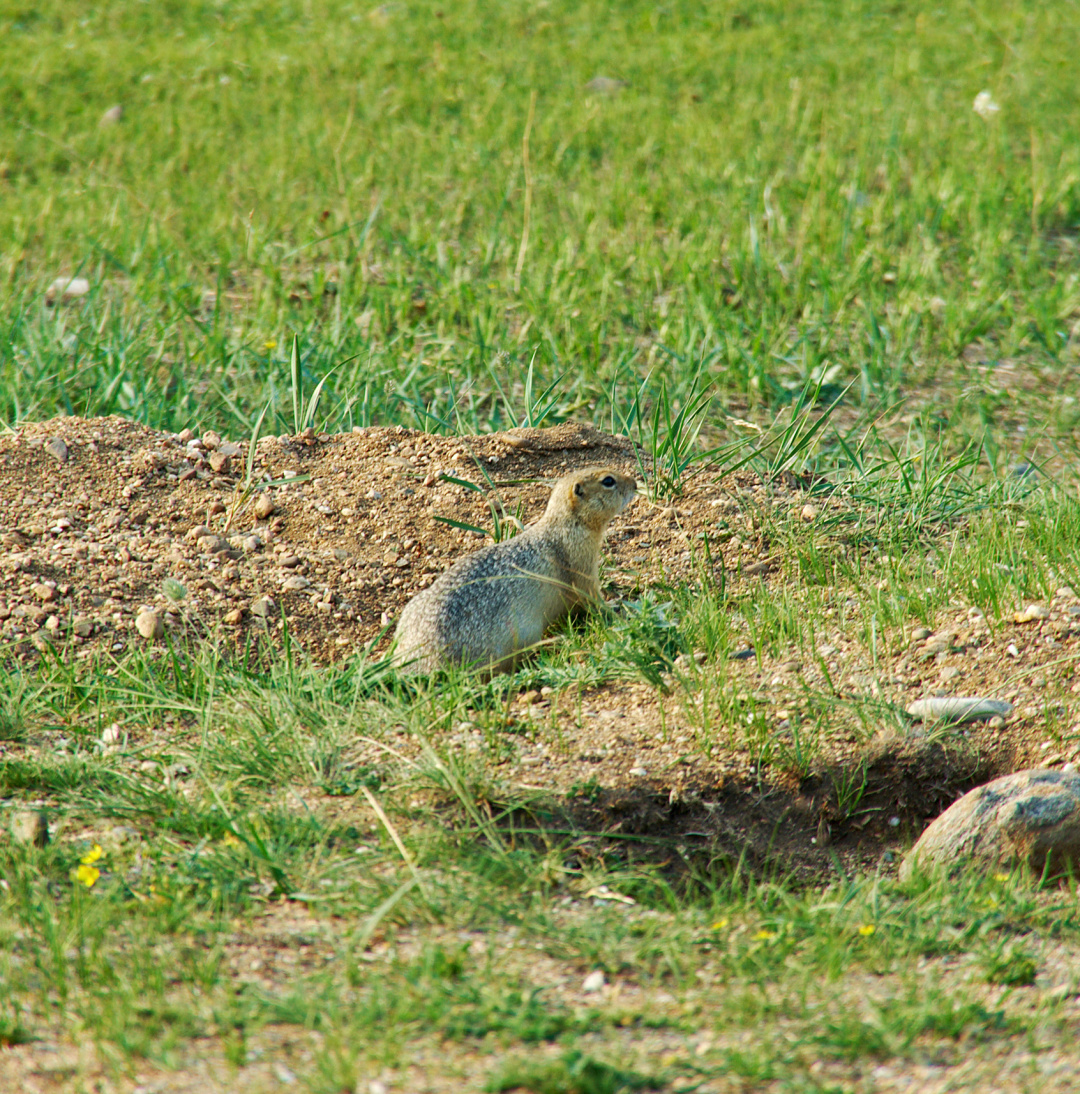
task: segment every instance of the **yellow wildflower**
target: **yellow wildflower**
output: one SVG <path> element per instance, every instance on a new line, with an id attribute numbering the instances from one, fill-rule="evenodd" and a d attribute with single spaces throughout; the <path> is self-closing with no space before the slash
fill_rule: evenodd
<path id="1" fill-rule="evenodd" d="M 75 877 L 77 881 L 83 884 L 88 888 L 92 888 L 100 876 L 100 870 L 93 866 L 83 862 L 78 867 L 75 873 Z"/>
<path id="2" fill-rule="evenodd" d="M 103 854 L 103 850 L 101 846 L 95 843 L 90 850 L 80 858 L 80 863 L 87 865 L 91 865 L 99 860 Z"/>
<path id="3" fill-rule="evenodd" d="M 993 875 L 994 880 L 998 882 L 1003 882 L 1008 881 L 1010 876 L 1008 873 L 998 872 Z"/>
<path id="4" fill-rule="evenodd" d="M 269 340 L 264 343 L 264 346 L 267 351 L 271 351 L 276 348 L 278 344 L 276 340 Z"/>
<path id="5" fill-rule="evenodd" d="M 753 936 L 755 940 L 770 940 L 776 937 L 776 932 L 765 929 L 761 929 Z"/>
<path id="6" fill-rule="evenodd" d="M 712 923 L 709 930 L 718 931 L 725 929 L 729 923 L 728 917 L 723 917 Z"/>
<path id="7" fill-rule="evenodd" d="M 876 930 L 876 926 L 872 924 L 863 924 L 858 929 L 859 936 L 868 937 L 874 934 Z"/>

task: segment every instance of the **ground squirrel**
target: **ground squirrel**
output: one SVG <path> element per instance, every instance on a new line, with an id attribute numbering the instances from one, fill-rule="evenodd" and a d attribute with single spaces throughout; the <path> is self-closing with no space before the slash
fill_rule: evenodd
<path id="1" fill-rule="evenodd" d="M 570 473 L 556 482 L 542 518 L 511 540 L 487 546 L 460 560 L 406 605 L 396 629 L 396 662 L 410 672 L 429 672 L 448 664 L 464 664 L 496 670 L 512 668 L 518 653 L 540 641 L 546 630 L 576 607 L 602 601 L 598 577 L 601 543 L 609 522 L 628 505 L 638 488 L 635 479 L 611 467 L 595 466 Z"/>

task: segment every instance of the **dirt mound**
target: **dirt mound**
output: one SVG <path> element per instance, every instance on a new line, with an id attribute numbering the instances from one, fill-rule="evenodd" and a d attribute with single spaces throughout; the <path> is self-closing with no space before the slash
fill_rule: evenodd
<path id="1" fill-rule="evenodd" d="M 630 442 L 575 425 L 462 439 L 435 437 L 397 428 L 375 428 L 334 436 L 267 437 L 259 441 L 247 485 L 247 444 L 158 433 L 122 419 L 66 419 L 35 425 L 0 440 L 1 540 L 5 551 L 0 620 L 10 637 L 40 645 L 70 637 L 78 650 L 107 642 L 114 650 L 139 639 L 135 623 L 141 609 L 157 610 L 168 627 L 179 622 L 176 593 L 171 599 L 165 581 L 171 577 L 185 586 L 184 608 L 237 630 L 280 627 L 280 605 L 293 635 L 317 659 L 330 660 L 353 652 L 374 638 L 409 598 L 461 554 L 480 545 L 485 536 L 436 518 L 484 528 L 492 526 L 494 511 L 533 520 L 543 509 L 548 481 L 569 469 L 601 461 L 635 469 Z M 267 597 L 274 603 L 262 615 L 255 602 Z M 288 484 L 264 490 L 258 484 L 283 480 Z"/>

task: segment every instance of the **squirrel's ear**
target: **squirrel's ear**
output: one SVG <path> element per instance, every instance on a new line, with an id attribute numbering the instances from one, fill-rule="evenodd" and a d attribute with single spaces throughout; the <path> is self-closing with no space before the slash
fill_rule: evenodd
<path id="1" fill-rule="evenodd" d="M 579 497 L 583 497 L 585 492 L 583 486 L 580 482 L 574 485 L 573 492 Z"/>

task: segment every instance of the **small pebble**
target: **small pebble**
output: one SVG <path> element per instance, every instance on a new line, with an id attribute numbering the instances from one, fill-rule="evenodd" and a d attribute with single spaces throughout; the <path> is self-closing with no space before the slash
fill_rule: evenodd
<path id="1" fill-rule="evenodd" d="M 229 550 L 229 545 L 227 541 L 224 537 L 213 534 L 199 536 L 197 541 L 197 545 L 200 551 L 211 554 L 219 554 Z"/>
<path id="2" fill-rule="evenodd" d="M 255 500 L 254 507 L 256 517 L 261 520 L 265 520 L 275 512 L 275 504 L 268 493 L 262 491 Z"/>
<path id="3" fill-rule="evenodd" d="M 254 599 L 251 605 L 251 611 L 254 616 L 261 618 L 268 618 L 274 613 L 276 605 L 273 599 L 268 596 L 261 596 Z"/>
<path id="4" fill-rule="evenodd" d="M 1021 624 L 1036 621 L 1044 620 L 1050 618 L 1050 613 L 1046 606 L 1039 603 L 1032 603 L 1027 605 L 1023 611 L 1014 614 L 1014 621 Z"/>
<path id="5" fill-rule="evenodd" d="M 912 639 L 915 641 L 924 641 L 932 636 L 933 632 L 928 627 L 919 627 L 912 631 Z"/>
<path id="6" fill-rule="evenodd" d="M 801 519 L 806 522 L 812 522 L 818 517 L 818 511 L 816 507 L 807 503 L 801 510 Z"/>
<path id="7" fill-rule="evenodd" d="M 144 610 L 139 613 L 136 619 L 136 629 L 142 637 L 148 640 L 160 639 L 164 634 L 164 624 L 157 612 L 150 610 Z"/>
<path id="8" fill-rule="evenodd" d="M 36 583 L 32 585 L 31 590 L 35 597 L 44 602 L 51 602 L 59 599 L 59 592 L 55 586 L 47 583 Z"/>
<path id="9" fill-rule="evenodd" d="M 61 438 L 51 438 L 45 445 L 45 451 L 61 463 L 67 462 L 69 457 L 69 450 L 67 445 Z"/>
<path id="10" fill-rule="evenodd" d="M 84 278 L 72 278 L 62 277 L 54 280 L 47 289 L 46 296 L 47 300 L 52 301 L 59 298 L 63 303 L 85 295 L 90 292 L 90 282 Z"/>
<path id="11" fill-rule="evenodd" d="M 606 985 L 606 979 L 602 970 L 595 970 L 586 976 L 582 984 L 582 992 L 590 994 L 600 992 Z"/>

